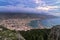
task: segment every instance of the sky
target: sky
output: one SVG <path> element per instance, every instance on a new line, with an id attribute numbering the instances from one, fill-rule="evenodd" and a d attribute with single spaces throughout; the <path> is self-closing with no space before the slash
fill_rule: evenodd
<path id="1" fill-rule="evenodd" d="M 1 11 L 4 12 L 6 11 L 17 12 L 15 11 L 20 12 L 18 11 L 25 12 L 35 12 L 40 13 L 42 11 L 46 12 L 51 15 L 60 16 L 60 0 L 0 0 L 0 13 Z"/>

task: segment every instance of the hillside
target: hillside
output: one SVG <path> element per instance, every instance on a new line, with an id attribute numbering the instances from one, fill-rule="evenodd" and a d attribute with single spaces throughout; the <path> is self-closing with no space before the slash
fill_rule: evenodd
<path id="1" fill-rule="evenodd" d="M 6 39 L 7 40 L 19 40 L 20 37 L 21 40 L 25 40 L 23 39 L 28 40 L 48 40 L 48 35 L 49 35 L 51 30 L 49 29 L 34 29 L 27 31 L 21 31 L 11 30 L 7 29 L 2 26 L 0 26 L 0 29 L 3 29 L 1 30 L 0 31 L 0 39 L 2 40 Z"/>
<path id="2" fill-rule="evenodd" d="M 44 29 L 44 26 L 37 20 L 42 20 L 52 18 L 57 18 L 57 17 L 50 15 L 42 14 L 44 13 L 38 14 L 36 14 L 32 13 L 34 14 L 30 13 L 32 14 L 28 13 L 0 13 L 0 25 L 2 25 L 7 28 L 12 30 L 16 30 L 14 29 L 19 30 L 26 30 L 24 31 L 29 30 L 35 28 Z"/>
<path id="3" fill-rule="evenodd" d="M 42 19 L 51 18 L 57 18 L 57 17 L 52 15 L 48 15 L 45 13 L 39 13 L 41 14 L 33 13 L 0 13 L 0 17 L 11 18 L 38 18 Z"/>

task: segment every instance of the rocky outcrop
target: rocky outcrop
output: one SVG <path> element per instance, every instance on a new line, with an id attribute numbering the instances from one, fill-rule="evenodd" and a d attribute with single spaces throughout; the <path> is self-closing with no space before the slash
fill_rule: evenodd
<path id="1" fill-rule="evenodd" d="M 60 40 L 60 25 L 56 25 L 58 26 L 55 26 L 52 28 L 48 38 L 48 40 Z"/>

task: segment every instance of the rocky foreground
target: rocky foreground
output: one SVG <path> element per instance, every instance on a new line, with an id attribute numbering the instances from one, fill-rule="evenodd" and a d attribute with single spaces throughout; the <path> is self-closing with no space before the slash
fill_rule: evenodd
<path id="1" fill-rule="evenodd" d="M 60 40 L 60 25 L 56 25 L 58 26 L 55 26 L 52 28 L 48 38 L 50 40 Z"/>

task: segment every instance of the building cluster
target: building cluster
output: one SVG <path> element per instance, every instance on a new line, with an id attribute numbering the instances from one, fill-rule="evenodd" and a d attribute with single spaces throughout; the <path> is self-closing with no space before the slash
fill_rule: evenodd
<path id="1" fill-rule="evenodd" d="M 10 16 L 9 15 L 4 15 L 0 17 L 0 25 L 4 26 L 5 27 L 11 30 L 19 30 L 21 31 L 24 30 L 26 31 L 32 29 L 32 27 L 31 26 L 27 25 L 28 23 L 30 23 L 30 21 L 32 21 L 32 20 L 41 20 L 40 18 L 32 18 L 32 17 L 31 18 L 28 17 L 26 19 L 24 15 L 22 16 L 20 15 L 20 16 L 17 15 L 12 16 L 10 15 Z M 41 25 L 39 25 L 40 29 L 43 28 Z M 20 16 L 21 16 L 21 17 Z"/>
<path id="2" fill-rule="evenodd" d="M 11 30 L 25 30 L 26 31 L 31 29 L 31 27 L 26 24 L 29 23 L 30 20 L 28 19 L 7 19 L 3 20 L 0 24 L 1 25 L 2 25 L 7 28 Z"/>

